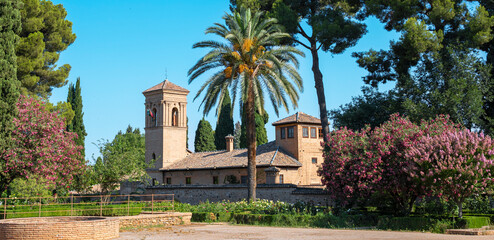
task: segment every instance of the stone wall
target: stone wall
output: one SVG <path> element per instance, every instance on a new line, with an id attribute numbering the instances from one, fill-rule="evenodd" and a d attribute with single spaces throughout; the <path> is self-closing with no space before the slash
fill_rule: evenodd
<path id="1" fill-rule="evenodd" d="M 120 226 L 121 228 L 130 227 L 148 226 L 161 225 L 167 226 L 174 225 L 189 225 L 191 219 L 192 213 L 167 212 L 165 213 L 143 214 L 135 216 L 131 216 L 119 217 Z"/>
<path id="2" fill-rule="evenodd" d="M 62 239 L 66 240 L 109 239 L 119 237 L 119 222 L 117 219 L 98 217 L 43 217 L 41 218 L 24 218 L 0 220 L 0 239 L 5 240 L 13 239 L 34 240 L 45 240 Z"/>
<path id="3" fill-rule="evenodd" d="M 238 201 L 247 198 L 247 185 L 235 184 L 237 185 L 224 185 L 220 186 L 216 185 L 182 185 L 156 186 L 146 188 L 146 194 L 175 194 L 175 200 L 185 203 L 195 204 L 206 201 L 213 202 L 218 202 L 223 200 Z M 292 184 L 274 184 L 270 185 L 266 184 L 261 184 L 257 186 L 256 195 L 258 199 L 266 199 L 275 201 L 277 200 L 291 203 L 302 202 L 310 202 L 318 205 L 322 205 L 326 206 L 331 204 L 329 197 L 321 188 L 299 187 Z"/>

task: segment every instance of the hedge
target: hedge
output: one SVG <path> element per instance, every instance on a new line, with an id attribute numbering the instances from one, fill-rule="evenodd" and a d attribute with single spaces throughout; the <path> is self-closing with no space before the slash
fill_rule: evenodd
<path id="1" fill-rule="evenodd" d="M 377 227 L 378 229 L 391 230 L 399 230 L 422 231 L 440 233 L 444 233 L 447 228 L 478 228 L 484 226 L 489 225 L 490 221 L 489 217 L 483 216 L 466 216 L 462 219 L 421 217 L 404 217 L 380 216 L 376 214 L 362 215 L 344 215 L 336 216 L 327 214 L 309 215 L 279 214 L 274 215 L 264 214 L 238 213 L 219 213 L 197 212 L 192 214 L 192 221 L 199 222 L 211 222 L 215 221 L 226 222 L 237 224 L 274 226 L 302 227 L 333 228 Z"/>
<path id="2" fill-rule="evenodd" d="M 327 214 L 313 215 L 304 215 L 282 214 L 273 215 L 263 214 L 233 213 L 230 218 L 230 222 L 238 224 L 260 225 L 277 226 L 309 227 L 328 228 L 341 228 L 364 227 L 374 226 L 377 218 L 377 215 L 355 215 L 335 216 Z"/>
<path id="3" fill-rule="evenodd" d="M 465 216 L 461 219 L 458 219 L 457 223 L 457 227 L 464 228 L 480 228 L 484 226 L 489 226 L 491 222 L 490 219 L 490 217 L 484 216 Z"/>

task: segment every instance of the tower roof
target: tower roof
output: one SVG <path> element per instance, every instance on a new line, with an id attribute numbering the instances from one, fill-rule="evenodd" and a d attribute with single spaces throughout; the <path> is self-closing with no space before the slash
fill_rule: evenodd
<path id="1" fill-rule="evenodd" d="M 302 112 L 297 112 L 297 113 L 277 121 L 271 124 L 274 126 L 292 123 L 300 123 L 317 124 L 321 124 L 321 120 L 315 117 L 309 115 Z"/>
<path id="2" fill-rule="evenodd" d="M 189 91 L 188 90 L 173 83 L 168 80 L 166 80 L 162 82 L 144 91 L 143 90 L 143 94 L 159 90 L 168 90 L 179 91 L 189 93 Z"/>

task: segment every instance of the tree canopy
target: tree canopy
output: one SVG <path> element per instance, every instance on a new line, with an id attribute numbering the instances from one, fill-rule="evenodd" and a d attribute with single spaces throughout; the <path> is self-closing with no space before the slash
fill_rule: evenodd
<path id="1" fill-rule="evenodd" d="M 487 62 L 491 67 L 490 73 L 490 77 L 484 87 L 484 91 L 491 94 L 484 94 L 484 106 L 483 104 L 484 113 L 481 117 L 482 122 L 483 126 L 482 128 L 486 133 L 491 135 L 491 137 L 494 137 L 494 75 L 494 67 L 492 67 L 494 64 L 494 39 L 492 39 L 482 46 L 482 50 L 487 51 Z M 494 2 L 487 0 L 480 0 L 480 2 L 486 9 L 489 13 L 491 17 L 494 15 Z M 494 26 L 492 26 L 490 31 L 494 31 Z"/>
<path id="2" fill-rule="evenodd" d="M 94 167 L 94 182 L 101 185 L 102 193 L 106 194 L 110 193 L 118 187 L 121 182 L 126 180 L 133 181 L 143 181 L 147 177 L 146 168 L 153 166 L 155 162 L 145 163 L 145 138 L 138 128 L 134 129 L 129 125 L 125 133 L 119 132 L 111 142 L 107 140 L 99 143 L 98 145 L 101 156 L 97 158 Z"/>
<path id="3" fill-rule="evenodd" d="M 375 16 L 384 24 L 387 31 L 395 30 L 401 33 L 400 40 L 390 42 L 390 50 L 383 50 L 377 51 L 372 49 L 366 52 L 354 53 L 359 65 L 370 72 L 363 80 L 376 87 L 378 83 L 384 83 L 388 81 L 398 81 L 398 87 L 406 84 L 410 74 L 410 68 L 418 65 L 428 53 L 438 52 L 441 56 L 445 56 L 449 53 L 446 47 L 461 44 L 468 48 L 478 48 L 492 39 L 491 29 L 494 25 L 494 18 L 490 16 L 483 6 L 477 6 L 474 11 L 470 10 L 463 0 L 445 1 L 440 0 L 428 1 L 424 0 L 414 1 L 401 1 L 373 0 L 365 2 L 365 15 Z"/>
<path id="4" fill-rule="evenodd" d="M 232 6 L 243 6 L 256 10 L 267 11 L 267 16 L 276 18 L 283 27 L 286 32 L 290 34 L 292 38 L 282 40 L 287 42 L 296 44 L 310 50 L 312 57 L 312 68 L 319 107 L 324 139 L 326 142 L 329 129 L 328 114 L 324 89 L 323 76 L 320 70 L 318 53 L 320 49 L 333 54 L 339 54 L 349 47 L 354 46 L 357 42 L 366 32 L 366 26 L 358 21 L 355 17 L 355 13 L 362 9 L 361 1 L 330 1 L 308 0 L 231 0 Z"/>
<path id="5" fill-rule="evenodd" d="M 397 41 L 390 41 L 390 50 L 377 50 L 371 49 L 365 52 L 354 53 L 358 64 L 369 72 L 364 78 L 364 82 L 374 87 L 389 81 L 396 81 L 396 86 L 392 91 L 394 99 L 398 100 L 396 111 L 410 116 L 412 121 L 418 122 L 422 119 L 431 119 L 437 114 L 449 114 L 454 122 L 460 123 L 470 128 L 479 128 L 483 130 L 488 130 L 488 102 L 492 97 L 491 85 L 489 75 L 489 68 L 480 56 L 478 51 L 492 40 L 492 29 L 494 25 L 494 18 L 488 14 L 485 7 L 481 5 L 470 5 L 461 0 L 443 1 L 439 0 L 429 1 L 396 1 L 372 0 L 365 2 L 361 17 L 375 16 L 383 23 L 388 31 L 396 31 L 402 35 Z"/>
<path id="6" fill-rule="evenodd" d="M 402 112 L 401 100 L 397 98 L 396 94 L 393 90 L 383 93 L 369 87 L 362 87 L 363 96 L 353 97 L 351 102 L 339 107 L 339 109 L 330 110 L 330 116 L 333 121 L 333 126 L 336 128 L 346 127 L 353 130 L 359 130 L 366 127 L 367 124 L 372 128 L 378 126 L 389 119 L 390 115 L 397 112 Z"/>
<path id="7" fill-rule="evenodd" d="M 17 62 L 18 66 L 17 77 L 21 84 L 21 94 L 34 94 L 43 97 L 49 97 L 53 88 L 65 86 L 71 67 L 68 63 L 58 67 L 56 63 L 59 59 L 60 53 L 75 41 L 76 36 L 72 31 L 72 23 L 65 19 L 68 14 L 61 4 L 54 5 L 51 1 L 45 0 L 21 0 L 24 6 L 20 9 L 22 25 L 22 30 L 19 34 L 20 40 L 16 48 Z"/>

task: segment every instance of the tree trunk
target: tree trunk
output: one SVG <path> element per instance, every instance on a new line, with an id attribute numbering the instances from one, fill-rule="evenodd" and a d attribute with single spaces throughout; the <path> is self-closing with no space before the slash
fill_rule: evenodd
<path id="1" fill-rule="evenodd" d="M 254 92 L 253 79 L 249 79 L 248 88 L 248 93 L 246 105 L 247 115 L 247 123 L 246 130 L 248 149 L 248 201 L 256 201 L 256 132 L 255 121 L 254 98 L 255 100 Z"/>
<path id="2" fill-rule="evenodd" d="M 461 219 L 463 217 L 462 208 L 462 201 L 459 201 L 457 204 L 459 209 L 458 212 L 458 217 Z"/>
<path id="3" fill-rule="evenodd" d="M 328 142 L 329 125 L 328 122 L 328 114 L 326 104 L 324 89 L 323 81 L 323 77 L 319 67 L 319 62 L 318 51 L 316 41 L 311 41 L 311 49 L 312 58 L 313 62 L 312 69 L 314 76 L 315 86 L 317 94 L 319 107 L 320 111 L 320 118 L 322 127 L 323 135 L 324 142 Z"/>

